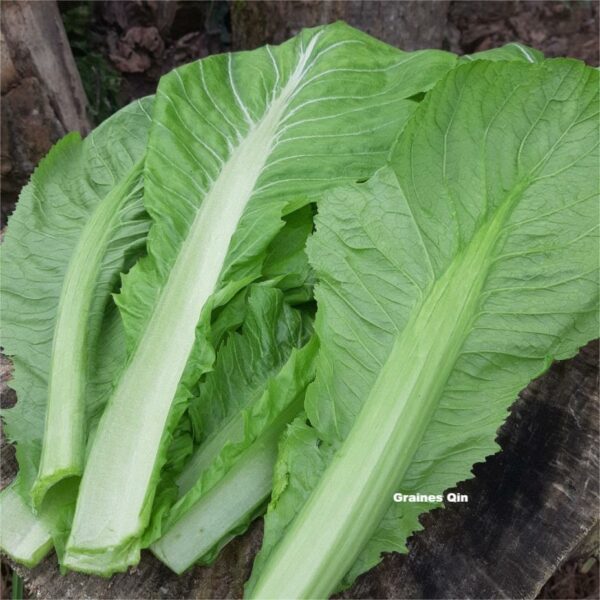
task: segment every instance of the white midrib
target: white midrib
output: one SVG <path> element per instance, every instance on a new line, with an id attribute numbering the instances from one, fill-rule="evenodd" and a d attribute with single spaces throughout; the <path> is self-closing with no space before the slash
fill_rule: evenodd
<path id="1" fill-rule="evenodd" d="M 4 489 L 0 494 L 0 515 L 2 519 L 2 528 L 0 528 L 0 549 L 15 560 L 28 566 L 32 567 L 48 553 L 52 547 L 51 533 L 43 516 L 35 516 L 29 507 L 12 486 Z"/>
<path id="2" fill-rule="evenodd" d="M 83 476 L 65 564 L 77 565 L 77 555 L 109 548 L 115 551 L 141 534 L 145 524 L 141 514 L 148 499 L 150 481 L 157 465 L 160 443 L 176 391 L 194 343 L 196 325 L 205 303 L 214 291 L 225 260 L 230 242 L 272 149 L 277 128 L 294 92 L 304 77 L 307 63 L 318 36 L 314 36 L 301 56 L 295 70 L 277 98 L 269 106 L 262 119 L 251 127 L 247 135 L 233 152 L 205 198 L 184 242 L 144 333 L 103 415 Z"/>
<path id="3" fill-rule="evenodd" d="M 231 533 L 248 524 L 256 510 L 265 503 L 271 491 L 274 467 L 277 456 L 279 438 L 288 423 L 302 410 L 305 386 L 311 378 L 311 369 L 306 367 L 315 346 L 311 342 L 301 350 L 294 352 L 278 376 L 287 379 L 292 371 L 303 370 L 299 380 L 288 389 L 287 404 L 277 411 L 277 416 L 262 428 L 258 436 L 246 439 L 251 443 L 229 465 L 229 470 L 215 483 L 207 487 L 204 482 L 201 494 L 191 492 L 173 506 L 163 527 L 161 538 L 151 546 L 151 550 L 173 570 L 180 573 L 197 561 L 209 560 L 215 548 L 229 540 Z M 263 398 L 268 398 L 271 392 L 265 388 Z M 202 474 L 197 472 L 196 479 Z"/>
<path id="4" fill-rule="evenodd" d="M 183 513 L 178 520 L 168 526 L 162 537 L 151 546 L 151 551 L 177 573 L 181 573 L 195 562 L 213 549 L 232 531 L 243 525 L 258 508 L 263 505 L 270 492 L 272 484 L 272 475 L 277 455 L 277 441 L 282 429 L 275 429 L 274 434 L 256 442 L 242 454 L 232 467 L 222 478 Z"/>

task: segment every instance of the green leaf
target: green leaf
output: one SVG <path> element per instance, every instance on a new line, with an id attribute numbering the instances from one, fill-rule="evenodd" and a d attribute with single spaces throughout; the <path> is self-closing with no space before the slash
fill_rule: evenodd
<path id="1" fill-rule="evenodd" d="M 0 520 L 5 524 L 0 535 L 0 549 L 18 562 L 29 567 L 36 566 L 54 546 L 61 561 L 74 512 L 78 481 L 72 478 L 63 480 L 49 490 L 39 511 L 34 515 L 28 502 L 22 498 L 28 495 L 21 484 L 22 470 L 12 484 L 0 492 Z M 113 304 L 108 304 L 98 340 L 98 351 L 90 356 L 93 366 L 90 371 L 86 410 L 89 435 L 88 446 L 92 438 L 100 414 L 104 406 L 112 378 L 125 358 L 125 346 L 121 320 Z"/>
<path id="2" fill-rule="evenodd" d="M 318 275 L 316 329 L 321 345 L 316 380 L 307 393 L 306 408 L 313 438 L 290 439 L 277 481 L 287 484 L 268 513 L 265 541 L 248 589 L 250 598 L 323 598 L 378 562 L 382 552 L 405 551 L 406 538 L 419 527 L 418 514 L 431 506 L 392 503 L 393 492 L 436 494 L 471 476 L 471 466 L 498 450 L 494 435 L 519 391 L 552 363 L 572 356 L 598 332 L 598 72 L 574 60 L 553 60 L 538 64 L 478 61 L 455 69 L 427 96 L 401 134 L 390 165 L 365 184 L 345 187 L 326 196 L 319 205 L 317 232 L 309 246 L 309 257 Z M 309 444 L 310 452 L 298 452 L 299 443 Z"/>
<path id="3" fill-rule="evenodd" d="M 267 285 L 274 285 L 284 291 L 285 300 L 289 305 L 303 304 L 304 313 L 311 308 L 306 304 L 314 299 L 312 293 L 314 275 L 305 252 L 306 242 L 313 228 L 314 208 L 309 204 L 283 217 L 284 224 L 267 249 L 260 282 Z M 240 291 L 226 304 L 215 309 L 212 313 L 210 331 L 212 345 L 217 351 L 226 334 L 239 328 L 247 316 L 249 286 Z M 194 391 L 191 396 L 197 396 L 198 392 Z"/>
<path id="4" fill-rule="evenodd" d="M 460 64 L 477 60 L 496 61 L 517 61 L 531 63 L 539 63 L 544 61 L 544 57 L 543 53 L 533 48 L 529 47 L 517 42 L 507 44 L 501 47 L 495 48 L 488 50 L 477 52 L 473 54 L 461 56 L 458 62 Z"/>
<path id="5" fill-rule="evenodd" d="M 180 573 L 197 561 L 207 565 L 213 560 L 224 544 L 247 528 L 253 518 L 264 510 L 271 490 L 273 467 L 277 454 L 277 441 L 285 426 L 302 408 L 305 389 L 314 377 L 313 363 L 317 348 L 315 341 L 306 343 L 312 331 L 312 322 L 295 309 L 285 305 L 281 290 L 259 286 L 251 286 L 248 298 L 249 313 L 240 333 L 232 333 L 218 353 L 214 371 L 209 374 L 193 407 L 196 420 L 202 424 L 204 440 L 177 480 L 180 497 L 169 513 L 161 539 L 152 545 L 153 552 L 174 571 Z"/>
<path id="6" fill-rule="evenodd" d="M 176 500 L 194 486 L 202 473 L 215 459 L 227 443 L 241 441 L 244 431 L 244 413 L 260 398 L 270 377 L 275 375 L 289 358 L 292 348 L 303 346 L 312 331 L 312 319 L 285 304 L 282 292 L 261 285 L 249 285 L 226 305 L 211 323 L 211 329 L 218 352 L 214 368 L 198 385 L 186 417 L 178 424 L 161 477 L 158 493 L 161 497 L 154 500 L 150 527 L 144 534 L 143 545 L 147 545 L 161 535 L 163 518 Z M 182 456 L 180 446 L 193 438 L 199 444 L 193 457 L 185 456 L 179 465 L 175 463 L 174 456 Z"/>
<path id="7" fill-rule="evenodd" d="M 434 51 L 405 54 L 340 23 L 306 31 L 278 48 L 265 47 L 251 52 L 214 56 L 177 69 L 160 80 L 146 160 L 144 202 L 154 221 L 148 237 L 148 255 L 125 278 L 119 302 L 128 335 L 129 360 L 100 423 L 82 481 L 66 562 L 70 568 L 107 574 L 127 567 L 139 559 L 139 538 L 148 523 L 155 490 L 174 427 L 186 407 L 193 381 L 210 368 L 215 356 L 209 342 L 209 312 L 259 276 L 267 247 L 282 226 L 281 216 L 309 202 L 313 196 L 335 183 L 369 175 L 380 165 L 397 134 L 416 104 L 407 99 L 430 86 L 456 62 L 453 55 Z"/>
<path id="8" fill-rule="evenodd" d="M 263 276 L 267 279 L 277 279 L 277 287 L 286 291 L 286 301 L 294 303 L 306 302 L 312 299 L 312 290 L 314 283 L 314 276 L 305 251 L 306 242 L 313 229 L 314 210 L 312 205 L 308 205 L 283 217 L 284 225 L 267 249 L 262 271 Z"/>
<path id="9" fill-rule="evenodd" d="M 199 385 L 200 392 L 194 392 L 189 412 L 193 418 L 187 416 L 179 423 L 164 466 L 152 510 L 151 522 L 143 536 L 142 547 L 161 537 L 163 519 L 177 499 L 177 481 L 182 495 L 197 483 L 204 468 L 208 468 L 224 447 L 233 441 L 230 434 L 235 434 L 236 444 L 244 437 L 244 419 L 250 408 L 263 393 L 270 377 L 275 375 L 289 356 L 292 343 L 303 344 L 312 328 L 314 309 L 307 301 L 312 299 L 312 273 L 304 248 L 313 226 L 313 206 L 305 206 L 284 217 L 285 224 L 268 248 L 263 271 L 265 283 L 283 289 L 286 303 L 302 303 L 302 312 L 294 311 L 285 306 L 276 291 L 251 285 L 241 291 L 227 304 L 214 312 L 211 324 L 212 343 L 218 352 L 215 368 Z M 257 498 L 253 498 L 251 488 L 243 486 L 246 502 L 226 511 L 223 502 L 219 503 L 220 513 L 229 515 L 229 520 L 222 518 L 212 530 L 216 542 L 213 555 L 233 536 L 234 523 L 236 532 L 242 533 L 255 515 L 264 512 L 266 492 L 257 483 L 271 480 L 272 470 L 271 456 L 275 456 L 274 441 L 270 449 L 263 450 L 262 471 L 257 471 L 259 456 L 253 457 Z M 181 467 L 189 458 L 192 427 L 195 431 L 195 439 L 203 442 L 183 473 Z M 191 510 L 204 493 L 206 482 L 185 498 Z M 168 538 L 159 542 L 166 556 L 172 554 Z M 230 470 L 243 459 L 247 465 L 249 457 L 231 458 L 231 465 L 225 464 Z M 216 480 L 224 469 L 220 465 L 207 480 Z M 210 556 L 206 551 L 200 560 L 209 563 Z M 230 414 L 227 419 L 221 419 L 223 410 Z M 202 536 L 202 543 L 208 542 L 207 536 Z M 202 544 L 198 544 L 197 552 L 202 552 Z M 249 511 L 243 508 L 249 505 L 254 509 Z M 202 507 L 193 511 L 205 513 Z M 240 474 L 242 467 L 236 466 L 236 471 Z M 269 453 L 269 460 L 264 460 L 265 453 Z M 216 490 L 211 492 L 211 497 L 216 497 Z M 187 559 L 196 554 L 188 552 Z"/>
<path id="10" fill-rule="evenodd" d="M 238 356 L 236 361 L 226 358 L 232 347 L 224 348 L 225 360 L 217 361 L 216 370 L 221 372 L 217 378 L 214 373 L 208 374 L 208 384 L 204 386 L 204 377 L 199 384 L 200 392 L 194 391 L 191 408 L 178 424 L 161 475 L 161 480 L 153 506 L 151 524 L 144 534 L 144 545 L 160 536 L 162 518 L 177 498 L 175 478 L 180 476 L 183 464 L 188 460 L 193 450 L 191 430 L 196 429 L 195 440 L 200 441 L 209 434 L 202 432 L 202 413 L 211 410 L 213 395 L 205 391 L 209 388 L 224 405 L 229 391 L 223 394 L 218 386 L 219 382 L 227 387 L 229 383 L 228 376 L 223 370 L 223 365 L 229 361 L 231 369 L 244 363 L 248 370 L 246 383 L 253 385 L 236 390 L 245 401 L 238 399 L 229 409 L 235 414 L 234 405 L 241 407 L 247 404 L 263 382 L 262 377 L 267 370 L 277 368 L 272 362 L 282 353 L 289 354 L 288 342 L 282 339 L 283 346 L 276 355 L 264 342 L 265 353 L 255 353 L 251 347 L 243 362 Z M 304 320 L 303 331 L 312 331 L 313 306 L 305 303 L 312 298 L 312 273 L 304 248 L 313 225 L 313 207 L 305 206 L 284 217 L 284 225 L 268 249 L 263 272 L 264 285 L 275 285 L 284 291 L 285 303 L 303 303 L 302 313 L 290 312 Z M 256 286 L 247 286 L 224 306 L 214 311 L 211 320 L 211 343 L 217 351 L 221 351 L 221 343 L 228 333 L 237 331 L 248 318 L 245 329 L 251 328 L 249 339 L 265 334 L 270 340 L 273 334 L 269 330 L 259 331 L 262 315 L 266 323 L 271 323 L 272 317 L 264 307 L 261 315 L 259 296 L 270 310 L 275 306 L 278 314 L 283 307 L 281 300 L 272 292 L 255 291 Z M 186 472 L 192 475 L 194 482 L 198 479 L 199 471 L 188 468 Z M 214 452 L 218 451 L 223 436 L 217 436 Z M 257 308 L 248 317 L 248 309 Z M 256 359 L 259 373 L 254 372 Z M 236 335 L 233 340 L 246 339 Z M 214 430 L 218 429 L 213 420 Z M 238 344 L 243 350 L 246 346 Z M 239 422 L 241 432 L 243 427 Z"/>
<path id="11" fill-rule="evenodd" d="M 243 426 L 241 411 L 260 397 L 269 378 L 280 370 L 294 347 L 298 348 L 304 345 L 312 332 L 312 324 L 304 320 L 302 314 L 286 304 L 281 291 L 263 286 L 253 285 L 248 288 L 247 300 L 248 310 L 241 331 L 231 333 L 220 349 L 214 368 L 200 387 L 200 395 L 191 401 L 190 411 L 197 436 L 205 448 L 208 438 L 219 436 L 231 440 L 238 436 L 228 434 L 228 428 L 241 433 Z M 194 466 L 193 461 L 179 479 L 180 487 L 190 489 L 202 468 Z M 216 447 L 223 446 L 220 441 Z"/>
<path id="12" fill-rule="evenodd" d="M 88 378 L 95 378 L 93 354 L 98 343 L 101 323 L 110 292 L 118 282 L 119 273 L 128 267 L 145 239 L 149 224 L 141 202 L 141 162 L 149 129 L 152 98 L 127 106 L 82 141 L 77 134 L 70 134 L 58 143 L 36 169 L 29 184 L 23 189 L 15 212 L 10 219 L 2 250 L 2 285 L 3 345 L 15 366 L 13 386 L 20 400 L 15 407 L 3 413 L 8 437 L 17 443 L 17 456 L 21 469 L 18 488 L 24 499 L 32 487 L 33 504 L 39 507 L 47 490 L 65 476 L 80 475 L 83 467 L 87 411 L 94 411 L 97 394 L 92 391 L 92 400 L 86 401 Z"/>

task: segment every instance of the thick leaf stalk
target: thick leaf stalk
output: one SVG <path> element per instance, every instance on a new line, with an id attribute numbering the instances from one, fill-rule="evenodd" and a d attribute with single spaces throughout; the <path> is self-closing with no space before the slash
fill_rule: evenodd
<path id="1" fill-rule="evenodd" d="M 160 472 L 178 415 L 186 408 L 192 381 L 210 368 L 213 361 L 208 332 L 210 312 L 259 275 L 268 246 L 282 226 L 282 216 L 334 183 L 373 173 L 415 105 L 409 97 L 431 86 L 456 60 L 445 52 L 406 54 L 339 24 L 307 31 L 278 48 L 266 47 L 253 52 L 211 57 L 178 69 L 160 81 L 146 158 L 144 202 L 154 221 L 148 237 L 149 258 L 140 262 L 125 279 L 119 303 L 129 338 L 130 356 L 98 428 L 83 477 L 66 558 L 69 568 L 106 574 L 135 563 L 139 556 L 139 539 L 147 525 Z M 202 121 L 205 134 L 201 136 L 188 124 Z M 356 131 L 356 115 L 362 115 L 365 127 Z M 122 429 L 135 420 L 138 429 Z M 344 47 L 353 47 L 352 61 Z"/>
<path id="2" fill-rule="evenodd" d="M 392 503 L 393 492 L 438 494 L 471 475 L 471 466 L 497 450 L 495 433 L 520 389 L 550 366 L 551 360 L 568 358 L 597 333 L 598 302 L 598 176 L 598 72 L 574 61 L 559 60 L 530 65 L 478 62 L 453 70 L 425 99 L 397 141 L 390 165 L 367 183 L 338 190 L 323 201 L 308 254 L 320 280 L 316 292 L 319 307 L 316 328 L 321 344 L 316 380 L 307 393 L 306 409 L 312 428 L 297 427 L 285 444 L 278 480 L 286 485 L 275 497 L 266 520 L 265 541 L 247 590 L 250 598 L 324 598 L 378 562 L 383 551 L 404 550 L 407 537 L 418 528 L 418 516 L 425 506 Z"/>

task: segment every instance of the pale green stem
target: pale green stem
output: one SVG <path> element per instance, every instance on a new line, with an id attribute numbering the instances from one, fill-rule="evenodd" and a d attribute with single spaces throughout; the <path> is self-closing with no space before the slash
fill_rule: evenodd
<path id="1" fill-rule="evenodd" d="M 0 549 L 14 560 L 30 568 L 36 566 L 46 555 L 53 546 L 49 525 L 42 515 L 35 516 L 31 509 L 11 485 L 0 492 Z"/>
<path id="2" fill-rule="evenodd" d="M 433 414 L 468 333 L 490 265 L 490 259 L 503 224 L 522 188 L 509 197 L 489 225 L 483 227 L 433 287 L 396 342 L 349 434 L 306 503 L 293 521 L 281 542 L 275 547 L 250 594 L 251 599 L 307 599 L 328 598 L 351 568 L 391 504 L 393 494 L 411 462 Z"/>
<path id="3" fill-rule="evenodd" d="M 164 457 L 163 440 L 180 381 L 196 341 L 196 326 L 205 306 L 216 289 L 230 243 L 274 146 L 277 130 L 293 93 L 300 83 L 304 67 L 314 44 L 314 37 L 288 82 L 260 120 L 253 124 L 246 136 L 233 151 L 203 200 L 153 308 L 152 313 L 104 412 L 90 453 L 80 489 L 75 516 L 65 558 L 65 565 L 73 569 L 88 568 L 93 562 L 87 558 L 102 553 L 108 564 L 114 556 L 114 568 L 122 569 L 138 558 L 133 548 L 148 523 L 154 489 Z M 97 565 L 98 572 L 103 574 L 104 565 Z"/>
<path id="4" fill-rule="evenodd" d="M 48 490 L 65 477 L 81 475 L 83 470 L 85 439 L 85 394 L 87 381 L 89 316 L 103 259 L 119 218 L 119 214 L 133 187 L 138 183 L 143 171 L 143 160 L 139 160 L 132 168 L 128 176 L 100 202 L 83 230 L 70 262 L 65 276 L 58 308 L 49 374 L 48 398 L 42 451 L 38 474 L 31 491 L 34 506 L 39 508 Z"/>

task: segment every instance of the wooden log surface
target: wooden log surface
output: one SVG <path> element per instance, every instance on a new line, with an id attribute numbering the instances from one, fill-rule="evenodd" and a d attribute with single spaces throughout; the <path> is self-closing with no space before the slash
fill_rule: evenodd
<path id="1" fill-rule="evenodd" d="M 378 567 L 358 579 L 354 586 L 338 597 L 346 598 L 533 598 L 558 566 L 594 529 L 598 521 L 599 493 L 599 452 L 598 343 L 588 344 L 573 360 L 555 363 L 550 370 L 521 393 L 498 437 L 502 451 L 474 467 L 475 478 L 457 485 L 456 491 L 469 495 L 468 504 L 453 504 L 422 516 L 424 529 L 411 537 L 409 555 L 388 555 Z M 16 566 L 30 594 L 42 598 L 240 598 L 261 538 L 261 524 L 258 520 L 246 535 L 231 542 L 212 567 L 197 567 L 180 577 L 173 574 L 149 553 L 144 551 L 141 563 L 126 573 L 105 579 L 73 573 L 61 577 L 53 554 L 32 571 Z M 10 451 L 4 446 L 3 484 L 15 473 Z"/>

